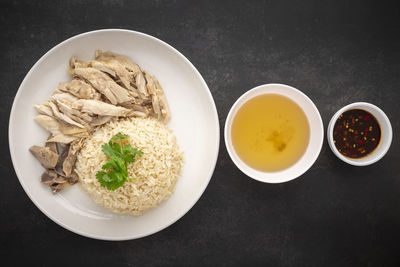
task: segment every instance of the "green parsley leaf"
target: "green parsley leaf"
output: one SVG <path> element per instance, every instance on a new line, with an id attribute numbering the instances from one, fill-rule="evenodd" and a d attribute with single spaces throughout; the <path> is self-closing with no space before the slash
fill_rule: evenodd
<path id="1" fill-rule="evenodd" d="M 113 141 L 125 139 L 129 137 L 128 135 L 120 134 L 122 133 L 117 133 L 115 136 L 110 139 L 110 141 Z"/>
<path id="2" fill-rule="evenodd" d="M 135 158 L 136 155 L 141 156 L 143 155 L 143 152 L 139 150 L 134 148 L 129 144 L 124 147 L 123 146 L 123 151 L 122 151 L 125 162 L 134 162 Z"/>
<path id="3" fill-rule="evenodd" d="M 102 166 L 102 171 L 98 171 L 96 174 L 96 177 L 100 184 L 110 190 L 115 190 L 123 185 L 127 181 L 131 181 L 136 178 L 128 178 L 128 171 L 127 167 L 128 163 L 134 163 L 136 155 L 141 156 L 143 155 L 143 152 L 137 149 L 132 147 L 130 144 L 124 145 L 122 141 L 123 139 L 127 139 L 130 136 L 119 133 L 112 137 L 109 142 L 102 145 L 102 150 L 105 155 L 109 158 L 107 162 Z"/>
<path id="4" fill-rule="evenodd" d="M 105 155 L 109 157 L 111 157 L 115 155 L 115 152 L 112 147 L 112 143 L 111 145 L 109 144 L 103 144 L 102 146 L 102 150 Z"/>

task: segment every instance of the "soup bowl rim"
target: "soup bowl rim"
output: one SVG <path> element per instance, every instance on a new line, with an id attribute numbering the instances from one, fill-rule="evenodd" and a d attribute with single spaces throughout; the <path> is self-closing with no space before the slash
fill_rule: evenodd
<path id="1" fill-rule="evenodd" d="M 224 133 L 225 143 L 229 156 L 237 167 L 245 174 L 249 177 L 261 182 L 268 183 L 281 183 L 293 180 L 304 174 L 315 162 L 318 157 L 322 147 L 324 136 L 324 129 L 321 117 L 317 108 L 311 99 L 301 91 L 291 86 L 277 83 L 270 83 L 261 85 L 251 89 L 246 92 L 238 98 L 231 108 L 226 119 Z M 299 160 L 287 168 L 279 171 L 271 172 L 258 170 L 248 165 L 238 156 L 232 143 L 231 132 L 233 120 L 240 108 L 251 99 L 257 96 L 265 94 L 276 94 L 286 96 L 300 106 L 307 118 L 310 128 L 310 132 L 307 149 L 299 159 Z"/>

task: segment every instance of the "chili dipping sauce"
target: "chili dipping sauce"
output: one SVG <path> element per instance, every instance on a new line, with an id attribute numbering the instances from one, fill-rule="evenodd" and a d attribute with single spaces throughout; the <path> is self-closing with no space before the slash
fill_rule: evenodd
<path id="1" fill-rule="evenodd" d="M 351 158 L 361 158 L 366 156 L 375 150 L 379 143 L 381 136 L 381 130 L 377 119 L 370 113 L 364 110 L 358 109 L 351 109 L 341 114 L 338 118 L 334 126 L 333 133 L 333 142 L 340 153 L 345 156 Z"/>

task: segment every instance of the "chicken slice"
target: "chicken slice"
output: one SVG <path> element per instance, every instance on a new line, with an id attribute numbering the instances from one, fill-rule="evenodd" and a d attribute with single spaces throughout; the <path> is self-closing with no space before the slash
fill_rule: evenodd
<path id="1" fill-rule="evenodd" d="M 139 92 L 143 98 L 148 98 L 149 96 L 149 94 L 146 88 L 146 82 L 143 74 L 141 73 L 143 72 L 139 72 L 136 76 L 135 78 L 136 84 L 137 87 Z"/>
<path id="2" fill-rule="evenodd" d="M 80 136 L 85 136 L 88 134 L 86 128 L 81 128 L 74 125 L 69 124 L 65 123 L 60 123 L 60 130 L 63 134 L 68 135 L 72 135 L 82 137 Z"/>
<path id="3" fill-rule="evenodd" d="M 82 111 L 82 112 L 86 112 L 90 114 L 94 114 L 104 116 L 126 116 L 130 115 L 132 111 L 123 107 L 117 106 L 99 101 L 95 100 L 88 100 L 82 99 L 73 103 L 74 107 Z"/>
<path id="4" fill-rule="evenodd" d="M 59 100 L 57 100 L 56 103 L 60 111 L 67 115 L 73 119 L 74 117 L 78 117 L 85 121 L 85 122 L 89 122 L 93 119 L 86 113 L 84 113 L 72 108 L 72 104 L 70 102 Z"/>
<path id="5" fill-rule="evenodd" d="M 92 126 L 97 126 L 102 125 L 106 123 L 112 119 L 114 117 L 112 116 L 95 116 L 97 117 L 93 118 L 90 124 Z"/>
<path id="6" fill-rule="evenodd" d="M 141 71 L 140 67 L 136 64 L 134 63 L 124 56 L 109 51 L 103 52 L 101 50 L 97 50 L 95 53 L 95 59 L 98 60 L 102 60 L 113 59 L 119 62 L 121 65 L 135 76 Z"/>
<path id="7" fill-rule="evenodd" d="M 64 101 L 60 100 L 62 101 L 57 101 L 57 105 L 60 111 L 67 115 L 73 120 L 82 125 L 83 125 L 86 130 L 86 131 L 83 130 L 78 132 L 91 132 L 92 128 L 89 123 L 91 122 L 93 118 L 88 114 L 75 109 L 73 107 L 72 103 L 66 102 L 68 101 Z"/>
<path id="8" fill-rule="evenodd" d="M 74 71 L 74 75 L 82 78 L 86 80 L 97 90 L 101 93 L 106 96 L 106 97 L 111 103 L 115 105 L 119 103 L 130 101 L 132 98 L 126 89 L 120 86 L 111 78 L 106 74 L 96 69 L 92 68 L 76 68 Z"/>
<path id="9" fill-rule="evenodd" d="M 47 104 L 49 103 L 43 103 L 45 104 L 35 105 L 34 106 L 35 108 L 38 113 L 41 114 L 51 116 L 53 116 L 53 113 L 49 105 Z"/>
<path id="10" fill-rule="evenodd" d="M 92 119 L 93 118 L 89 116 L 90 115 L 85 113 L 85 114 L 90 117 L 90 121 L 86 121 L 84 120 L 80 117 L 73 115 L 70 116 L 73 120 L 84 126 L 79 133 L 73 134 L 76 136 L 82 137 L 82 133 L 84 137 L 87 133 L 91 132 L 93 129 L 89 124 Z M 78 128 L 78 127 L 71 125 L 72 126 Z"/>
<path id="11" fill-rule="evenodd" d="M 50 132 L 51 132 L 52 136 L 52 137 L 47 140 L 47 142 L 52 142 L 69 143 L 78 138 L 76 137 L 65 135 L 61 132 L 60 126 L 60 122 L 56 119 L 52 117 L 45 115 L 38 115 L 34 118 L 37 123 L 38 123 L 45 129 Z"/>
<path id="12" fill-rule="evenodd" d="M 133 80 L 133 75 L 130 74 L 124 67 L 124 66 L 114 59 L 101 59 L 103 60 L 96 61 L 96 60 L 91 63 L 95 69 L 95 65 L 96 66 L 102 65 L 101 69 L 98 70 L 102 70 L 104 72 L 102 69 L 111 70 L 113 71 L 115 75 L 113 75 L 114 78 L 118 78 L 121 82 L 123 86 L 127 89 L 133 93 L 131 93 L 134 97 L 138 97 L 137 89 L 131 86 L 131 80 Z M 105 71 L 108 73 L 110 72 Z"/>
<path id="13" fill-rule="evenodd" d="M 163 92 L 163 90 L 158 80 L 155 79 L 155 91 L 156 93 L 159 97 L 160 105 L 164 123 L 168 121 L 171 115 L 168 103 L 165 95 Z"/>
<path id="14" fill-rule="evenodd" d="M 59 157 L 57 153 L 54 152 L 48 147 L 32 146 L 29 150 L 39 161 L 43 167 L 47 169 L 50 168 L 54 168 L 56 165 Z"/>
<path id="15" fill-rule="evenodd" d="M 84 128 L 84 126 L 71 119 L 68 115 L 60 112 L 57 107 L 53 102 L 49 102 L 49 106 L 50 106 L 55 116 L 56 117 L 62 121 L 63 121 L 69 124 L 74 125 L 81 128 Z"/>
<path id="16" fill-rule="evenodd" d="M 132 111 L 132 115 L 135 117 L 138 117 L 145 118 L 149 115 L 147 113 L 139 111 Z"/>
<path id="17" fill-rule="evenodd" d="M 84 61 L 74 58 L 76 57 L 71 57 L 69 63 L 68 73 L 71 75 L 73 75 L 75 69 L 78 68 L 86 68 L 88 67 L 88 63 Z"/>
<path id="18" fill-rule="evenodd" d="M 164 123 L 165 123 L 170 119 L 171 113 L 170 115 L 170 111 L 166 98 L 164 94 L 160 96 L 159 101 L 161 102 L 159 102 L 161 109 L 161 111 Z"/>
<path id="19" fill-rule="evenodd" d="M 145 76 L 146 82 L 147 90 L 150 95 L 153 95 L 155 92 L 155 87 L 154 89 L 155 83 L 154 85 L 153 77 L 149 74 L 147 72 L 143 72 Z"/>
<path id="20" fill-rule="evenodd" d="M 150 114 L 150 110 L 148 106 L 144 105 L 141 105 L 133 103 L 124 103 L 120 106 L 126 107 L 124 108 L 132 109 L 134 111 L 139 111 L 147 114 L 148 115 Z"/>
<path id="21" fill-rule="evenodd" d="M 58 87 L 59 90 L 64 92 L 69 93 L 78 98 L 89 99 L 93 99 L 100 100 L 101 96 L 101 94 L 94 89 L 91 85 L 83 81 L 78 79 L 75 79 L 69 82 L 60 83 Z"/>
<path id="22" fill-rule="evenodd" d="M 108 74 L 114 78 L 117 76 L 115 71 L 108 67 L 104 64 L 98 61 L 91 61 L 90 63 L 91 67 L 99 70 Z"/>
<path id="23" fill-rule="evenodd" d="M 60 128 L 60 124 L 55 118 L 45 115 L 38 115 L 34 118 L 36 122 L 37 122 L 44 128 L 48 131 L 52 133 L 52 135 L 57 135 L 61 133 Z"/>
<path id="24" fill-rule="evenodd" d="M 118 102 L 115 96 L 110 89 L 108 84 L 109 82 L 110 81 L 106 78 L 112 79 L 107 76 L 107 75 L 96 69 L 92 68 L 76 68 L 73 72 L 73 77 L 78 77 L 84 79 L 90 83 L 96 90 L 102 94 L 113 104 L 117 104 Z"/>
<path id="25" fill-rule="evenodd" d="M 146 82 L 147 91 L 151 96 L 152 108 L 158 119 L 164 118 L 163 119 L 163 121 L 166 122 L 169 120 L 170 116 L 170 111 L 166 98 L 164 94 L 161 86 L 158 81 L 152 76 L 146 72 L 143 72 L 145 76 Z"/>
<path id="26" fill-rule="evenodd" d="M 60 92 L 58 93 L 53 93 L 53 94 L 50 98 L 50 100 L 62 100 L 70 102 L 74 102 L 78 100 L 78 98 L 73 95 L 69 93 Z"/>
<path id="27" fill-rule="evenodd" d="M 158 120 L 159 119 L 160 119 L 162 115 L 161 112 L 158 96 L 156 95 L 152 95 L 152 102 L 153 110 Z"/>

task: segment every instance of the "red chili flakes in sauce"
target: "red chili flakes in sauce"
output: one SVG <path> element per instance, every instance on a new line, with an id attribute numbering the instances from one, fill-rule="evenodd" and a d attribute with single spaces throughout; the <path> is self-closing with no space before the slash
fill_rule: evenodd
<path id="1" fill-rule="evenodd" d="M 351 109 L 341 114 L 334 125 L 333 136 L 334 143 L 339 152 L 345 156 L 351 158 L 361 158 L 366 156 L 375 150 L 379 143 L 381 135 L 381 130 L 378 122 L 374 116 L 365 110 L 357 109 Z"/>

